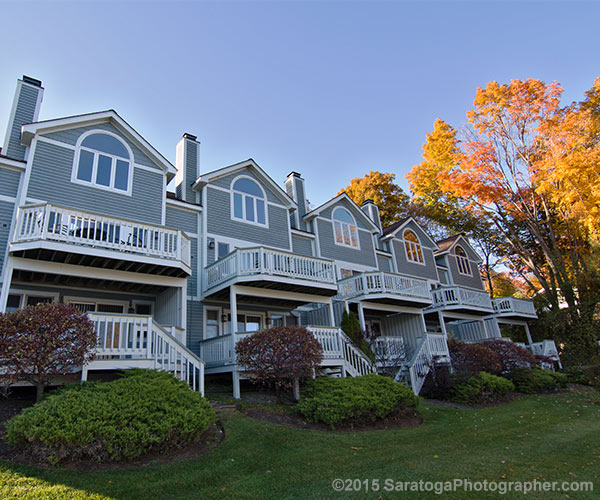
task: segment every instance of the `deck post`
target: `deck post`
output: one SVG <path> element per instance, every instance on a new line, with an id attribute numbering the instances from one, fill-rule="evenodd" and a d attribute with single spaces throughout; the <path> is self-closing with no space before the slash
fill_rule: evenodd
<path id="1" fill-rule="evenodd" d="M 2 285 L 0 291 L 0 312 L 5 312 L 10 286 L 12 279 L 13 270 L 13 266 L 10 256 L 7 260 Z"/>
<path id="2" fill-rule="evenodd" d="M 235 348 L 236 340 L 237 318 L 237 298 L 236 289 L 235 285 L 230 285 L 230 312 L 231 318 L 230 322 L 231 346 L 231 362 L 236 363 Z"/>
<path id="3" fill-rule="evenodd" d="M 335 317 L 333 305 L 333 299 L 330 299 L 328 305 L 329 305 L 330 321 L 330 326 L 335 327 Z"/>
<path id="4" fill-rule="evenodd" d="M 362 301 L 358 301 L 358 311 L 360 326 L 362 331 L 366 331 L 366 323 L 364 314 L 364 310 Z"/>
<path id="5" fill-rule="evenodd" d="M 88 369 L 87 365 L 84 364 L 82 367 L 81 376 L 81 384 L 82 384 L 87 381 L 88 373 Z"/>
<path id="6" fill-rule="evenodd" d="M 533 342 L 531 337 L 529 328 L 527 323 L 525 321 L 524 325 L 526 336 L 530 347 Z"/>
<path id="7" fill-rule="evenodd" d="M 441 329 L 445 337 L 447 338 L 447 331 L 444 318 L 442 311 L 438 311 L 438 316 Z"/>
<path id="8" fill-rule="evenodd" d="M 239 372 L 238 371 L 234 369 L 232 372 L 233 394 L 234 399 L 238 400 L 241 399 L 240 382 Z"/>

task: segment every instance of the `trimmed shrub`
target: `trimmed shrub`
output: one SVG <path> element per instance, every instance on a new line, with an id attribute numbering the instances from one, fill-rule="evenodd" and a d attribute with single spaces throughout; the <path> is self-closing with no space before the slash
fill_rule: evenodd
<path id="1" fill-rule="evenodd" d="M 491 402 L 495 401 L 515 390 L 515 386 L 510 380 L 484 372 L 480 372 L 477 376 L 472 376 L 465 382 L 454 386 L 452 390 L 452 400 L 459 403 L 472 404 Z"/>
<path id="2" fill-rule="evenodd" d="M 587 372 L 592 367 L 586 367 L 577 366 L 568 368 L 563 372 L 567 377 L 568 383 L 584 385 L 590 385 L 590 379 Z"/>
<path id="3" fill-rule="evenodd" d="M 67 388 L 47 396 L 44 400 L 11 419 L 6 425 L 8 439 L 10 443 L 28 447 L 32 453 L 53 463 L 66 459 L 92 459 L 100 462 L 132 459 L 151 451 L 164 451 L 196 441 L 200 436 L 217 418 L 208 401 L 168 373 L 137 369 L 126 371 L 122 378 L 109 382 L 96 382 Z"/>
<path id="4" fill-rule="evenodd" d="M 585 369 L 585 375 L 588 381 L 588 384 L 595 388 L 596 390 L 600 391 L 600 365 L 593 365 Z"/>
<path id="5" fill-rule="evenodd" d="M 351 378 L 336 378 L 320 377 L 308 382 L 303 396 L 298 404 L 298 410 L 308 421 L 325 423 L 333 428 L 342 425 L 350 425 L 374 421 L 408 409 L 414 410 L 418 406 L 419 399 L 408 386 L 402 383 L 395 382 L 390 378 L 374 374 Z"/>
<path id="6" fill-rule="evenodd" d="M 480 343 L 465 343 L 449 337 L 448 343 L 452 364 L 455 370 L 466 378 L 472 375 L 475 375 L 482 371 L 490 373 L 501 373 L 502 367 L 499 355 L 487 346 Z"/>
<path id="7" fill-rule="evenodd" d="M 534 355 L 528 350 L 512 342 L 504 340 L 493 340 L 484 342 L 485 347 L 491 349 L 498 357 L 501 366 L 499 374 L 505 375 L 517 369 L 522 369 L 533 368 L 537 366 L 537 361 Z"/>
<path id="8" fill-rule="evenodd" d="M 515 385 L 516 389 L 520 392 L 530 394 L 556 391 L 557 389 L 566 387 L 569 378 L 564 374 L 554 372 L 537 368 L 533 369 L 524 369 L 514 370 L 511 374 L 511 379 Z"/>

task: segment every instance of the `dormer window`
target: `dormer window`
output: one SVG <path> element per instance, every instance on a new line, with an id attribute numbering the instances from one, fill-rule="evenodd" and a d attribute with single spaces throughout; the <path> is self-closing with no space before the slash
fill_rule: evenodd
<path id="1" fill-rule="evenodd" d="M 349 211 L 342 207 L 338 207 L 333 212 L 335 243 L 339 245 L 352 247 L 355 248 L 359 248 L 358 236 L 356 223 Z"/>
<path id="2" fill-rule="evenodd" d="M 128 147 L 114 135 L 104 132 L 96 132 L 83 136 L 80 140 L 76 153 L 72 178 L 73 182 L 91 185 L 99 188 L 127 194 L 131 194 L 132 174 L 132 155 Z"/>
<path id="3" fill-rule="evenodd" d="M 263 226 L 267 226 L 266 209 L 266 197 L 264 192 L 260 186 L 253 180 L 247 177 L 238 177 L 232 184 L 232 219 Z"/>
<path id="4" fill-rule="evenodd" d="M 459 273 L 465 275 L 470 276 L 472 275 L 471 270 L 470 262 L 467 255 L 465 251 L 461 246 L 457 246 L 455 251 L 457 261 L 457 265 Z"/>
<path id="5" fill-rule="evenodd" d="M 410 262 L 424 264 L 424 259 L 422 249 L 419 238 L 417 236 L 412 230 L 406 229 L 403 234 L 404 243 L 407 259 Z"/>

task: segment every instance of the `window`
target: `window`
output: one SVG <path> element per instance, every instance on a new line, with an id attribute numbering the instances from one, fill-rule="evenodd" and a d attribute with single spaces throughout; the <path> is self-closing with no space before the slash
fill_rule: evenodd
<path id="1" fill-rule="evenodd" d="M 235 333 L 242 333 L 257 332 L 262 329 L 263 320 L 262 315 L 250 314 L 237 314 L 237 323 Z M 231 333 L 231 314 L 227 314 L 228 332 Z"/>
<path id="2" fill-rule="evenodd" d="M 267 226 L 265 205 L 266 201 L 264 192 L 258 184 L 250 178 L 244 177 L 240 177 L 232 183 L 232 219 L 264 226 Z"/>
<path id="3" fill-rule="evenodd" d="M 130 193 L 132 172 L 131 166 L 132 158 L 130 151 L 124 143 L 114 136 L 104 132 L 97 132 L 84 137 L 78 147 L 72 180 L 75 182 L 93 185 L 100 188 L 128 194 Z"/>
<path id="4" fill-rule="evenodd" d="M 354 219 L 350 212 L 344 208 L 339 207 L 334 210 L 333 215 L 335 243 L 339 245 L 357 248 L 359 247 L 358 236 L 356 224 Z"/>
<path id="5" fill-rule="evenodd" d="M 19 293 L 10 293 L 7 298 L 6 311 L 9 312 L 14 311 L 29 306 L 34 306 L 40 304 L 44 304 L 56 302 L 58 295 L 57 293 L 36 292 L 31 294 L 18 291 Z"/>
<path id="6" fill-rule="evenodd" d="M 424 264 L 424 259 L 422 250 L 420 242 L 416 234 L 411 230 L 404 230 L 404 242 L 407 259 L 410 262 Z"/>
<path id="7" fill-rule="evenodd" d="M 212 338 L 216 337 L 220 335 L 220 324 L 219 317 L 220 311 L 217 309 L 206 309 L 206 326 L 204 334 L 204 339 Z"/>
<path id="8" fill-rule="evenodd" d="M 461 246 L 457 246 L 455 251 L 457 262 L 458 270 L 460 274 L 471 276 L 471 271 L 470 262 L 466 253 Z"/>
<path id="9" fill-rule="evenodd" d="M 354 275 L 353 274 L 352 270 L 348 269 L 341 268 L 340 271 L 340 275 L 341 279 L 345 279 L 350 277 Z"/>
<path id="10" fill-rule="evenodd" d="M 217 245 L 217 260 L 219 260 L 223 258 L 229 254 L 229 244 L 219 242 Z"/>

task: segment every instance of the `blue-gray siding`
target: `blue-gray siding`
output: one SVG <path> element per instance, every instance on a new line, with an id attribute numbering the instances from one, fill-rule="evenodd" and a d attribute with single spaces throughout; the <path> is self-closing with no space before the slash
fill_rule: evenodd
<path id="1" fill-rule="evenodd" d="M 190 350 L 198 355 L 200 354 L 200 342 L 203 337 L 203 303 L 196 301 L 188 301 L 187 306 L 187 327 L 186 331 L 187 341 L 187 346 Z"/>
<path id="2" fill-rule="evenodd" d="M 192 190 L 191 186 L 198 177 L 199 167 L 198 163 L 199 159 L 199 150 L 198 152 L 199 145 L 197 142 L 187 139 L 185 141 L 186 154 L 185 156 L 186 162 L 185 167 L 185 186 L 182 187 L 185 189 L 185 200 L 191 202 L 195 202 L 196 198 L 196 192 Z"/>
<path id="3" fill-rule="evenodd" d="M 197 265 L 199 259 L 198 250 L 198 241 L 195 237 L 190 239 L 191 247 L 191 258 L 192 276 L 188 277 L 187 289 L 188 287 L 187 294 L 191 296 L 198 296 L 198 284 Z"/>
<path id="4" fill-rule="evenodd" d="M 381 271 L 386 272 L 391 272 L 392 270 L 392 261 L 391 257 L 381 255 L 377 254 L 378 269 Z"/>
<path id="5" fill-rule="evenodd" d="M 331 220 L 333 211 L 338 207 L 343 207 L 349 210 L 352 215 L 356 221 L 358 228 L 365 229 L 372 229 L 363 219 L 366 215 L 357 206 L 352 203 L 348 202 L 346 199 L 342 199 L 332 206 L 323 211 L 319 215 L 320 217 Z"/>
<path id="6" fill-rule="evenodd" d="M 15 197 L 17 196 L 21 172 L 14 170 L 0 167 L 0 195 Z"/>
<path id="7" fill-rule="evenodd" d="M 459 273 L 456 258 L 453 254 L 447 254 L 447 261 L 450 273 L 451 273 L 454 284 L 482 290 L 486 289 L 485 288 L 479 272 L 477 264 L 469 260 L 471 271 L 471 276 L 467 276 Z"/>
<path id="8" fill-rule="evenodd" d="M 369 231 L 358 230 L 360 249 L 356 249 L 335 244 L 332 223 L 318 218 L 317 222 L 320 247 L 322 257 L 332 259 L 369 266 L 376 268 L 377 265 L 373 243 L 373 238 Z"/>
<path id="9" fill-rule="evenodd" d="M 306 256 L 312 256 L 312 242 L 310 238 L 303 237 L 293 234 L 292 237 L 292 244 L 294 253 Z"/>
<path id="10" fill-rule="evenodd" d="M 407 260 L 405 247 L 403 242 L 395 238 L 392 242 L 396 258 L 397 267 L 398 273 L 435 280 L 438 280 L 437 269 L 434 257 L 432 250 L 423 246 L 422 249 L 425 265 L 414 263 Z"/>
<path id="11" fill-rule="evenodd" d="M 18 160 L 23 160 L 25 155 L 25 147 L 21 145 L 21 125 L 33 122 L 39 94 L 42 88 L 19 82 L 20 91 L 17 100 L 14 117 L 9 117 L 12 121 L 9 125 L 9 139 L 6 151 L 2 151 L 5 155 Z"/>
<path id="12" fill-rule="evenodd" d="M 32 170 L 27 193 L 28 197 L 53 203 L 62 206 L 131 220 L 157 224 L 161 224 L 164 176 L 159 172 L 155 173 L 145 170 L 134 168 L 132 196 L 117 193 L 71 182 L 74 151 L 52 144 L 39 142 L 36 147 Z"/>
<path id="13" fill-rule="evenodd" d="M 44 134 L 42 136 L 54 140 L 66 143 L 74 146 L 82 134 L 91 130 L 102 130 L 111 132 L 117 135 L 125 142 L 129 145 L 134 155 L 135 162 L 139 164 L 160 169 L 136 144 L 126 138 L 115 126 L 108 122 L 98 124 L 75 128 Z"/>
<path id="14" fill-rule="evenodd" d="M 199 212 L 194 212 L 171 205 L 167 204 L 166 209 L 166 226 L 170 228 L 181 230 L 188 233 L 198 233 L 198 222 Z"/>
<path id="15" fill-rule="evenodd" d="M 0 276 L 2 272 L 3 267 L 5 254 L 8 242 L 10 228 L 14 209 L 14 204 L 9 202 L 0 201 Z"/>
<path id="16" fill-rule="evenodd" d="M 416 349 L 419 338 L 424 336 L 425 332 L 425 327 L 423 321 L 423 317 L 419 314 L 399 314 L 383 318 L 382 331 L 383 336 L 402 337 L 404 341 L 408 359 Z"/>
<path id="17" fill-rule="evenodd" d="M 230 215 L 231 207 L 230 194 L 225 192 L 207 187 L 207 202 L 204 208 L 207 212 L 207 233 L 231 237 L 265 246 L 278 248 L 289 249 L 289 221 L 286 209 L 270 205 L 268 207 L 268 228 L 232 220 Z"/>
<path id="18" fill-rule="evenodd" d="M 266 192 L 267 200 L 274 203 L 282 204 L 282 200 L 278 197 L 272 189 L 261 181 L 249 168 L 245 168 L 229 175 L 224 176 L 211 182 L 210 184 L 226 189 L 230 189 L 232 181 L 237 177 L 241 175 L 249 177 L 256 181 L 264 190 Z"/>

